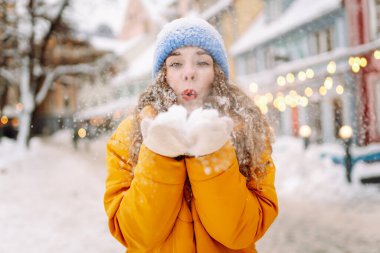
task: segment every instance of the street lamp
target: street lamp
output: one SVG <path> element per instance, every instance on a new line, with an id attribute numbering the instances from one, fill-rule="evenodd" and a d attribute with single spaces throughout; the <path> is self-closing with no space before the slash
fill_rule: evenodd
<path id="1" fill-rule="evenodd" d="M 310 141 L 310 137 L 312 132 L 311 128 L 307 125 L 302 125 L 299 129 L 299 135 L 303 138 L 304 142 L 304 149 L 307 149 L 309 145 Z"/>
<path id="2" fill-rule="evenodd" d="M 339 131 L 339 135 L 340 137 L 343 141 L 345 149 L 345 161 L 346 173 L 346 177 L 348 182 L 351 183 L 352 162 L 352 160 L 350 148 L 352 140 L 352 135 L 353 131 L 351 127 L 347 125 L 345 125 L 341 127 Z"/>

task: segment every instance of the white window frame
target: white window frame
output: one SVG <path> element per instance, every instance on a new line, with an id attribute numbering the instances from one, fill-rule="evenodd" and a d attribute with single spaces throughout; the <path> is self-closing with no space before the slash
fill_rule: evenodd
<path id="1" fill-rule="evenodd" d="M 334 31 L 332 26 L 326 28 L 313 33 L 312 32 L 312 37 L 311 41 L 312 45 L 312 51 L 316 53 L 314 54 L 319 54 L 334 50 L 335 45 L 334 36 Z M 328 45 L 328 40 L 330 40 L 331 45 L 330 49 Z"/>

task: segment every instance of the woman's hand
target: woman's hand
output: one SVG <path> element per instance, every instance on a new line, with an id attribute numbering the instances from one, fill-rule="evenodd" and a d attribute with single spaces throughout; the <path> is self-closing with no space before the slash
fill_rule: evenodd
<path id="1" fill-rule="evenodd" d="M 168 109 L 168 111 L 163 113 L 159 113 L 154 119 L 150 118 L 146 118 L 142 119 L 141 124 L 141 130 L 143 137 L 143 142 L 149 149 L 158 154 L 169 157 L 175 157 L 186 154 L 188 148 L 188 144 L 187 139 L 185 135 L 186 128 L 187 112 L 185 108 L 181 106 L 175 105 Z"/>
<path id="2" fill-rule="evenodd" d="M 223 117 L 219 117 L 218 112 L 214 109 L 195 109 L 189 117 L 187 124 L 187 136 L 189 144 L 188 155 L 199 156 L 210 154 L 218 150 L 230 139 L 230 135 L 232 131 L 233 127 L 233 122 L 231 118 L 225 116 Z"/>

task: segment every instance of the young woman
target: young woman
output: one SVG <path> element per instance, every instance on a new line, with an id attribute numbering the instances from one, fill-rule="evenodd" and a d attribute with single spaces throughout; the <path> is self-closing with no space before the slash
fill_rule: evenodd
<path id="1" fill-rule="evenodd" d="M 173 21 L 165 26 L 158 36 L 153 63 L 153 76 L 155 80 L 140 97 L 134 115 L 123 121 L 112 136 L 107 145 L 107 158 L 108 174 L 104 202 L 112 235 L 128 248 L 128 252 L 197 252 L 201 253 L 226 252 L 255 252 L 255 242 L 262 237 L 274 220 L 278 213 L 277 197 L 274 185 L 275 167 L 271 158 L 271 130 L 266 120 L 260 111 L 246 95 L 228 81 L 229 75 L 227 59 L 222 38 L 218 32 L 206 21 L 196 18 L 182 18 Z"/>

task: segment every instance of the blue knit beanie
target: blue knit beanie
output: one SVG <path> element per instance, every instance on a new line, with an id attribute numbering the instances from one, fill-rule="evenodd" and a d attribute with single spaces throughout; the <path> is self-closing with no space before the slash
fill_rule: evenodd
<path id="1" fill-rule="evenodd" d="M 152 75 L 154 79 L 156 77 L 164 62 L 171 52 L 181 47 L 188 46 L 195 46 L 201 48 L 209 53 L 217 64 L 221 67 L 227 79 L 229 78 L 228 62 L 223 40 L 221 36 L 213 26 L 206 21 L 199 18 L 189 17 L 187 18 L 182 18 L 176 19 L 165 25 L 157 37 L 155 53 L 154 54 Z"/>

